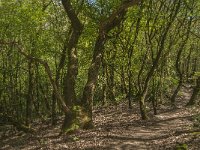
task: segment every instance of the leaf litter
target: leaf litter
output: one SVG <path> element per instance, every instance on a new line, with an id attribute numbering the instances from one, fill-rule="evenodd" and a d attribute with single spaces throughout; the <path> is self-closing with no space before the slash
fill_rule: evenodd
<path id="1" fill-rule="evenodd" d="M 56 126 L 51 126 L 49 122 L 41 122 L 33 124 L 34 129 L 38 132 L 34 134 L 28 134 L 9 128 L 5 131 L 0 131 L 0 149 L 5 150 L 36 150 L 40 149 L 45 150 L 60 150 L 65 149 L 76 150 L 80 149 L 95 150 L 101 150 L 105 149 L 112 150 L 172 150 L 178 145 L 183 144 L 187 144 L 189 150 L 200 150 L 200 144 L 200 128 L 196 129 L 198 132 L 193 133 L 194 127 L 194 116 L 200 113 L 198 106 L 185 108 L 185 106 L 190 96 L 191 91 L 183 89 L 181 96 L 177 98 L 177 108 L 172 108 L 168 105 L 159 105 L 158 114 L 154 116 L 152 110 L 149 111 L 150 119 L 145 121 L 140 119 L 138 104 L 134 103 L 132 110 L 128 109 L 127 101 L 122 102 L 117 105 L 111 105 L 107 107 L 98 107 L 94 109 L 94 120 L 95 128 L 88 130 L 79 130 L 75 133 L 68 135 L 59 135 L 63 117 L 60 118 Z"/>

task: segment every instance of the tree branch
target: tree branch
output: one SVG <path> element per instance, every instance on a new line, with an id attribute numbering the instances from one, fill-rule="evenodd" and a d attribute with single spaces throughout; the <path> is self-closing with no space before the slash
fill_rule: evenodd
<path id="1" fill-rule="evenodd" d="M 71 4 L 71 1 L 69 0 L 62 0 L 62 3 L 64 7 L 65 11 L 66 12 L 68 17 L 70 20 L 72 24 L 73 29 L 78 30 L 76 31 L 81 31 L 83 28 L 83 26 L 73 8 Z"/>
<path id="2" fill-rule="evenodd" d="M 31 60 L 39 63 L 45 68 L 45 72 L 46 72 L 49 78 L 51 84 L 55 92 L 57 98 L 63 111 L 66 113 L 70 111 L 68 107 L 66 105 L 64 100 L 59 91 L 55 81 L 52 76 L 52 72 L 47 62 L 41 59 L 28 54 L 25 53 L 27 52 L 25 52 L 23 47 L 18 43 L 20 42 L 16 42 L 14 41 L 8 42 L 1 40 L 0 41 L 0 45 L 12 45 L 16 46 L 16 49 L 17 47 L 19 53 L 21 54 L 29 60 Z"/>

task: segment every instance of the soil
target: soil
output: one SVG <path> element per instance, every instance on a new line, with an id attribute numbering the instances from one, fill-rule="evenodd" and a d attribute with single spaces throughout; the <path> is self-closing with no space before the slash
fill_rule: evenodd
<path id="1" fill-rule="evenodd" d="M 14 127 L 9 126 L 7 130 L 5 125 L 3 132 L 0 128 L 0 150 L 35 150 L 39 149 L 46 150 L 60 150 L 65 149 L 76 150 L 80 149 L 93 150 L 103 150 L 101 149 L 115 150 L 173 150 L 179 145 L 186 144 L 189 150 L 200 150 L 200 128 L 194 128 L 194 119 L 196 115 L 200 113 L 199 106 L 191 107 L 185 107 L 185 105 L 188 101 L 191 95 L 191 88 L 183 88 L 180 94 L 176 101 L 176 108 L 171 107 L 170 104 L 159 105 L 158 111 L 158 115 L 153 115 L 153 111 L 149 109 L 149 115 L 150 119 L 146 121 L 141 120 L 138 105 L 137 103 L 133 103 L 133 108 L 128 110 L 127 102 L 125 101 L 116 106 L 112 106 L 97 108 L 94 109 L 94 118 L 95 128 L 88 130 L 80 130 L 75 133 L 68 135 L 59 135 L 63 117 L 60 118 L 58 124 L 54 127 L 50 125 L 50 121 L 34 123 L 33 127 L 37 132 L 34 134 L 28 134 L 14 130 Z"/>

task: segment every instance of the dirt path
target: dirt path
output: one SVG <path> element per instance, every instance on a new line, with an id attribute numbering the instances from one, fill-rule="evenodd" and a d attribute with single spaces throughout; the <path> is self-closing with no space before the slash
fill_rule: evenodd
<path id="1" fill-rule="evenodd" d="M 153 116 L 151 111 L 149 112 L 151 119 L 147 121 L 140 120 L 138 105 L 134 104 L 132 110 L 127 109 L 126 103 L 121 104 L 117 106 L 112 106 L 105 109 L 101 108 L 94 111 L 95 116 L 94 119 L 96 125 L 95 129 L 89 130 L 81 130 L 76 133 L 69 136 L 58 136 L 59 132 L 59 124 L 56 128 L 43 124 L 35 125 L 38 131 L 37 135 L 30 135 L 19 132 L 6 135 L 0 139 L 0 149 L 5 150 L 20 149 L 24 150 L 49 149 L 75 149 L 73 150 L 82 149 L 89 149 L 93 150 L 97 149 L 120 150 L 157 150 L 172 149 L 179 143 L 187 143 L 190 150 L 196 150 L 200 149 L 200 138 L 199 134 L 195 135 L 187 132 L 193 128 L 193 118 L 195 114 L 200 113 L 200 110 L 197 108 L 187 108 L 183 107 L 189 98 L 189 91 L 185 91 L 183 90 L 180 98 L 177 99 L 177 104 L 178 108 L 174 109 L 170 107 L 160 106 L 159 115 Z"/>

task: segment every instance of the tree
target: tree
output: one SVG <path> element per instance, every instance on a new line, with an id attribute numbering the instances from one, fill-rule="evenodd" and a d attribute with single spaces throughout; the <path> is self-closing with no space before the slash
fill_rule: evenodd
<path id="1" fill-rule="evenodd" d="M 98 36 L 95 43 L 95 47 L 94 48 L 92 61 L 90 67 L 89 66 L 88 77 L 87 82 L 84 88 L 82 99 L 82 103 L 87 110 L 88 111 L 88 115 L 91 121 L 90 120 L 90 125 L 92 125 L 92 115 L 93 101 L 93 97 L 97 80 L 98 75 L 102 59 L 102 55 L 104 50 L 104 45 L 108 39 L 108 33 L 114 28 L 119 25 L 124 18 L 127 11 L 129 7 L 136 5 L 141 1 L 139 0 L 131 0 L 129 1 L 124 1 L 109 17 L 101 22 L 100 21 L 99 27 L 99 31 Z"/>

